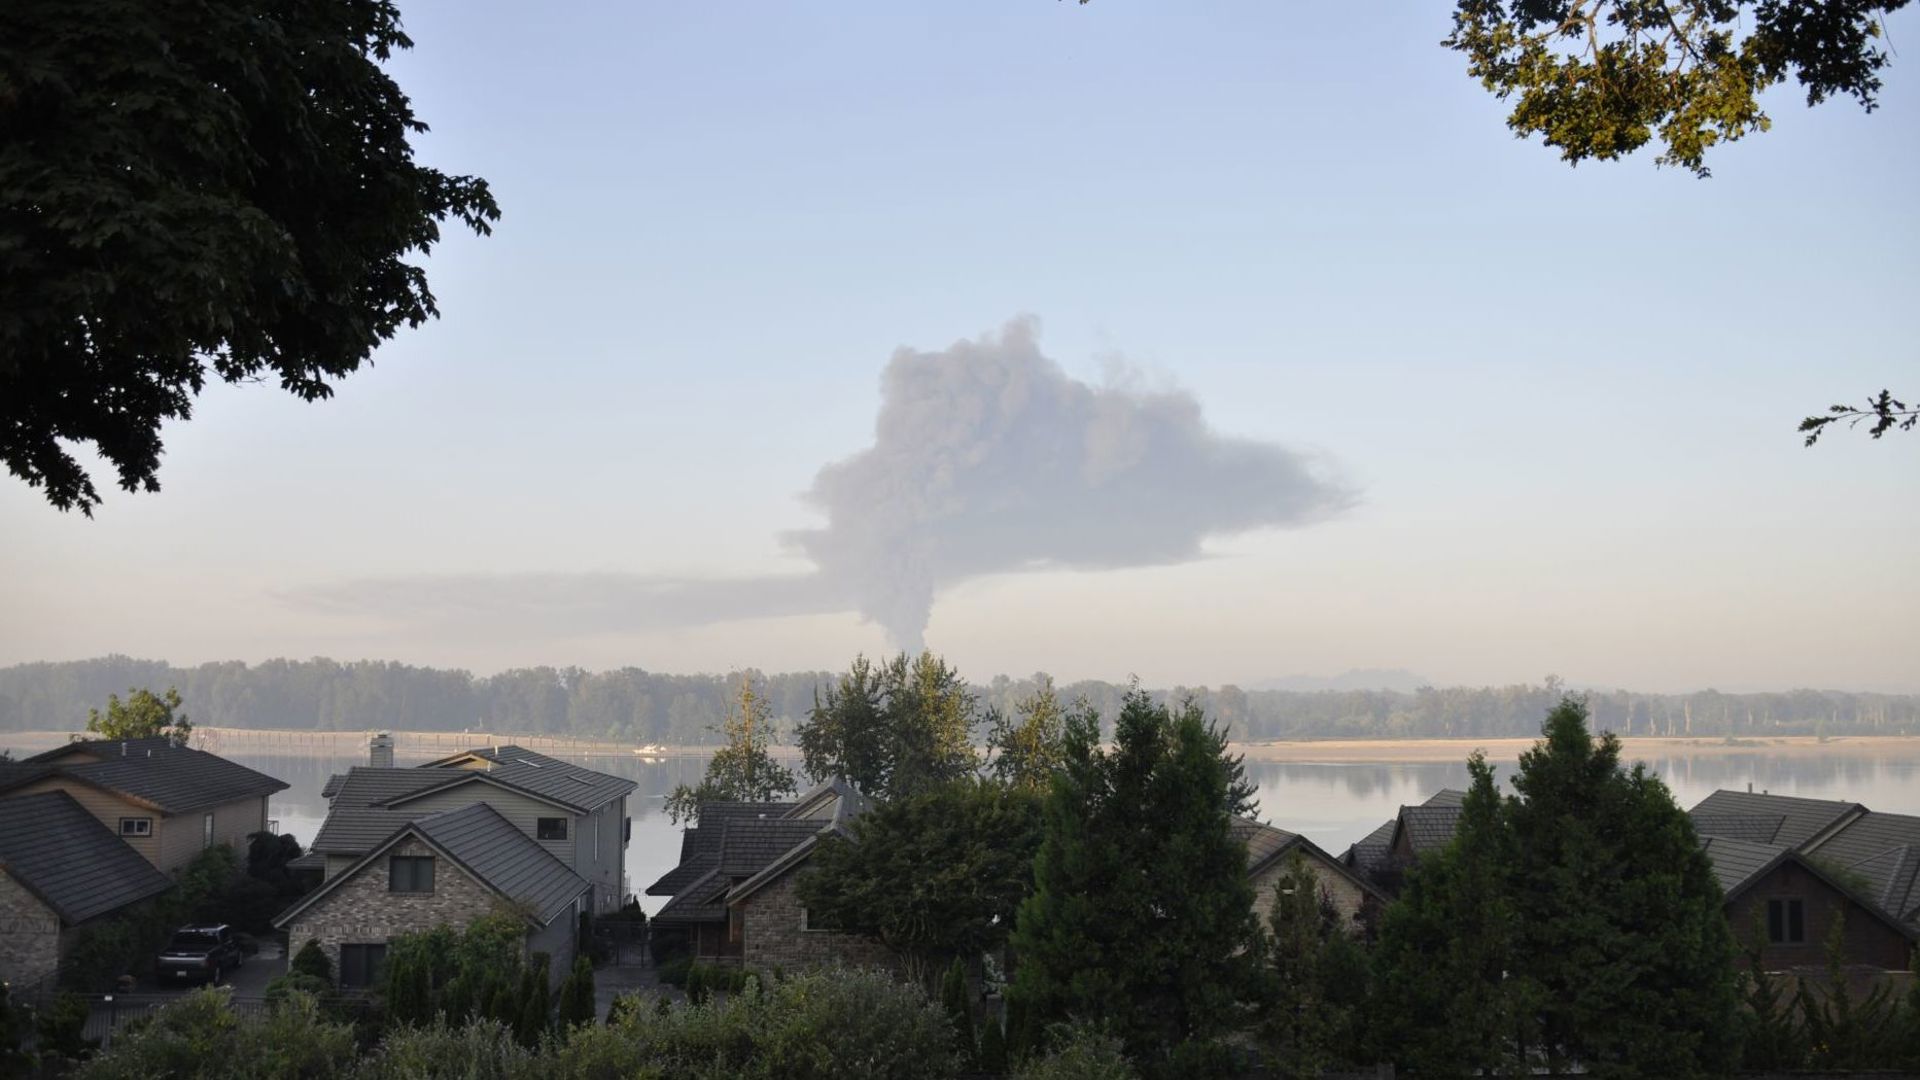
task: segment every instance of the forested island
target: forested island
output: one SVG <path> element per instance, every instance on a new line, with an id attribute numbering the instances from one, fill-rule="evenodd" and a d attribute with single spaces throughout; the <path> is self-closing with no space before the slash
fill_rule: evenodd
<path id="1" fill-rule="evenodd" d="M 118 655 L 79 661 L 30 663 L 0 669 L 0 730 L 71 730 L 83 723 L 89 708 L 132 687 L 177 687 L 196 724 L 224 727 L 307 730 L 475 730 L 563 735 L 676 745 L 711 744 L 742 673 L 681 675 L 626 668 L 594 673 L 575 667 L 528 667 L 487 675 L 384 661 L 273 660 L 251 665 L 237 661 L 182 666 Z M 1240 741 L 1313 738 L 1497 738 L 1536 735 L 1540 718 L 1570 687 L 1550 676 L 1536 684 L 1384 690 L 1300 691 L 1174 686 L 1151 691 L 1159 701 L 1190 697 Z M 1681 695 L 1592 688 L 1585 691 L 1595 728 L 1631 735 L 1727 736 L 1920 734 L 1920 695 L 1818 690 L 1735 694 L 1706 689 Z M 789 731 L 837 676 L 830 672 L 753 673 L 778 727 Z M 1009 714 L 1049 679 L 1039 674 L 973 683 L 982 707 Z M 1103 717 L 1117 716 L 1127 683 L 1081 680 L 1055 687 L 1062 700 L 1085 698 Z"/>

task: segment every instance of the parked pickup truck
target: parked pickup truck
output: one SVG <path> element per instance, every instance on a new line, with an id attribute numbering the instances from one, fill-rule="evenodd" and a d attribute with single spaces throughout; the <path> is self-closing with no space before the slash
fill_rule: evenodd
<path id="1" fill-rule="evenodd" d="M 156 974 L 161 983 L 189 980 L 203 980 L 210 984 L 219 982 L 223 975 L 242 964 L 242 953 L 238 942 L 228 925 L 185 926 L 177 930 L 156 960 Z"/>

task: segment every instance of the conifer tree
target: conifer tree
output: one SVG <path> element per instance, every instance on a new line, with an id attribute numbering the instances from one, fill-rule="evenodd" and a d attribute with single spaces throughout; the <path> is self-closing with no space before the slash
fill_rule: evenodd
<path id="1" fill-rule="evenodd" d="M 543 952 L 535 953 L 530 964 L 524 968 L 518 1014 L 514 1027 L 516 1039 L 529 1048 L 537 1047 L 543 1035 L 550 1029 L 552 1009 L 549 982 L 550 956 Z"/>
<path id="2" fill-rule="evenodd" d="M 1068 725 L 1063 768 L 1056 775 L 1045 808 L 1043 842 L 1035 863 L 1035 893 L 1020 908 L 1012 945 L 1020 963 L 1011 992 L 1039 1023 L 1100 1016 L 1144 1067 L 1156 1071 L 1238 1024 L 1240 1007 L 1257 979 L 1257 930 L 1244 845 L 1231 834 L 1231 819 L 1250 809 L 1252 792 L 1238 759 L 1227 754 L 1224 736 L 1189 701 L 1174 712 L 1135 687 L 1123 701 L 1112 752 L 1100 750 L 1097 716 L 1075 716 Z"/>
<path id="3" fill-rule="evenodd" d="M 942 981 L 941 1002 L 954 1027 L 956 1044 L 966 1061 L 977 1061 L 978 1049 L 968 991 L 966 965 L 957 957 L 948 968 Z"/>
<path id="4" fill-rule="evenodd" d="M 570 1030 L 574 1027 L 593 1024 L 596 1015 L 594 975 L 591 961 L 585 954 L 577 956 L 573 969 L 563 985 L 559 1003 L 558 1022 L 562 1030 Z"/>
<path id="5" fill-rule="evenodd" d="M 976 1064 L 978 1071 L 994 1077 L 1008 1072 L 1009 1060 L 1007 1044 L 1002 1024 L 1002 1017 L 990 1011 L 984 1018 Z"/>
<path id="6" fill-rule="evenodd" d="M 1285 1076 L 1316 1076 L 1332 1062 L 1332 1007 L 1322 990 L 1325 979 L 1322 963 L 1329 934 L 1344 934 L 1342 928 L 1325 926 L 1320 884 L 1297 852 L 1276 887 L 1269 913 L 1272 998 L 1262 1031 Z"/>

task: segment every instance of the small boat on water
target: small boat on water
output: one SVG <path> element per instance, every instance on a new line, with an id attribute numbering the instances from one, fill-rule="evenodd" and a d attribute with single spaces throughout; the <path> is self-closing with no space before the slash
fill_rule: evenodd
<path id="1" fill-rule="evenodd" d="M 659 758 L 664 756 L 663 748 L 658 744 L 646 744 L 634 748 L 633 753 L 637 756 L 652 758 Z"/>

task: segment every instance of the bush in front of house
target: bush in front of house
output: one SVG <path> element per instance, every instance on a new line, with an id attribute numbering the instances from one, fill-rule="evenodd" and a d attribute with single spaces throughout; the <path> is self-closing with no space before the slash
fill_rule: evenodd
<path id="1" fill-rule="evenodd" d="M 1134 1080 L 1138 1075 L 1126 1057 L 1119 1039 L 1084 1024 L 1055 1026 L 1049 1051 L 1029 1059 L 1012 1074 L 1015 1080 Z"/>
<path id="2" fill-rule="evenodd" d="M 316 939 L 310 937 L 294 955 L 289 964 L 289 974 L 314 977 L 331 986 L 333 978 L 332 962 Z"/>
<path id="3" fill-rule="evenodd" d="M 73 1074 L 79 1080 L 147 1080 L 154 1077 L 199 1078 L 203 1080 L 303 1080 L 342 1076 L 353 1060 L 356 1048 L 352 1026 L 327 1021 L 313 995 L 293 992 L 260 1015 L 243 1015 L 230 1008 L 227 991 L 207 987 L 163 1007 L 141 1024 L 124 1027 L 108 1052 L 96 1055 Z"/>
<path id="4" fill-rule="evenodd" d="M 512 1080 L 559 1080 L 561 1075 L 546 1068 L 538 1053 L 521 1045 L 510 1026 L 492 1019 L 478 1019 L 461 1027 L 438 1023 L 424 1027 L 400 1027 L 390 1030 L 377 1049 L 348 1074 L 355 1080 Z"/>

